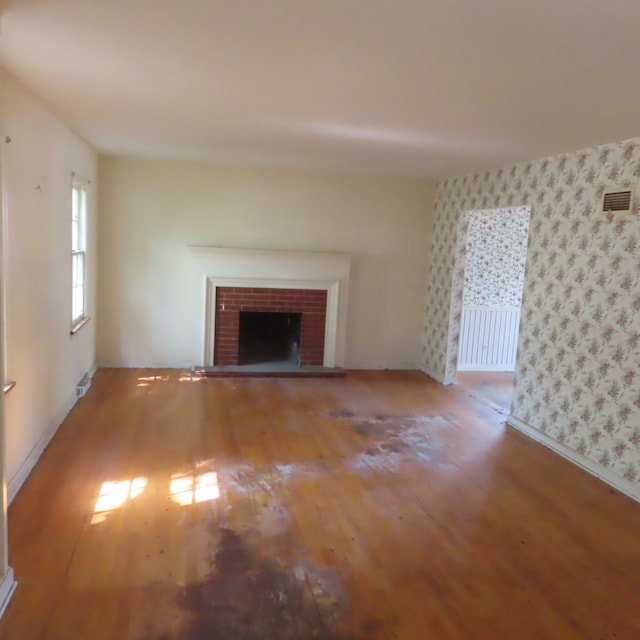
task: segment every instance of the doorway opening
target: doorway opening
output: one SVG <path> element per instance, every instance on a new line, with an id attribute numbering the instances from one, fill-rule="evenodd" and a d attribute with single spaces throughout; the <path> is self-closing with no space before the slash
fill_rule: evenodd
<path id="1" fill-rule="evenodd" d="M 247 365 L 271 363 L 284 363 L 295 366 L 300 366 L 300 340 L 302 313 L 241 311 L 239 322 L 238 365 Z"/>
<path id="2" fill-rule="evenodd" d="M 457 382 L 471 396 L 500 413 L 509 415 L 513 390 L 528 242 L 530 211 L 529 206 L 465 211 L 466 234 L 463 259 L 464 266 L 456 369 L 458 373 Z"/>
<path id="3" fill-rule="evenodd" d="M 463 292 L 457 365 L 458 371 L 493 372 L 513 372 L 515 368 L 527 250 L 530 212 L 528 207 L 468 211 L 468 227 L 466 239 Z"/>

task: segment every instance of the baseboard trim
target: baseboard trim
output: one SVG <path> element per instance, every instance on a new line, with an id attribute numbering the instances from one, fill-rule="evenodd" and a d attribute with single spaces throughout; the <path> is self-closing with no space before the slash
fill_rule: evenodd
<path id="1" fill-rule="evenodd" d="M 425 372 L 416 362 L 375 364 L 360 362 L 350 362 L 335 368 L 343 369 L 347 371 L 417 371 L 421 370 Z M 178 371 L 188 371 L 196 369 L 202 369 L 208 367 L 194 366 L 190 364 L 182 366 L 174 364 L 152 365 L 147 363 L 141 364 L 98 362 L 95 369 L 144 369 L 153 370 L 162 369 Z M 427 374 L 434 378 L 435 376 L 431 374 Z"/>
<path id="2" fill-rule="evenodd" d="M 103 361 L 98 361 L 96 364 L 96 369 L 147 369 L 151 370 L 156 369 L 179 370 L 188 371 L 198 367 L 201 365 L 195 365 L 190 361 L 184 364 L 168 363 L 158 363 L 154 364 L 130 362 L 130 361 L 123 362 Z"/>
<path id="3" fill-rule="evenodd" d="M 480 364 L 478 365 L 469 364 L 465 365 L 457 365 L 457 371 L 462 372 L 514 372 L 514 367 L 510 367 L 506 365 L 486 365 Z"/>
<path id="4" fill-rule="evenodd" d="M 77 401 L 75 387 L 73 393 L 65 402 L 63 408 L 49 424 L 46 430 L 31 451 L 7 486 L 7 492 L 8 504 L 10 505 L 31 472 L 42 454 L 64 420 Z"/>
<path id="5" fill-rule="evenodd" d="M 510 414 L 505 423 L 547 447 L 554 452 L 580 467 L 592 475 L 636 501 L 640 502 L 640 485 L 624 478 L 578 452 L 555 440 L 523 421 Z"/>
<path id="6" fill-rule="evenodd" d="M 17 582 L 15 581 L 13 569 L 9 566 L 0 580 L 0 617 L 3 615 L 17 586 Z"/>
<path id="7" fill-rule="evenodd" d="M 42 454 L 62 423 L 77 401 L 76 388 L 74 387 L 72 392 L 65 402 L 63 407 L 49 424 L 46 430 L 33 448 L 7 486 L 7 500 L 10 505 L 36 464 Z M 95 362 L 91 367 L 88 372 L 89 377 L 92 378 L 97 368 Z"/>
<path id="8" fill-rule="evenodd" d="M 426 375 L 432 378 L 441 384 L 445 384 L 443 376 L 436 374 L 436 373 L 425 366 L 421 366 L 420 371 Z"/>

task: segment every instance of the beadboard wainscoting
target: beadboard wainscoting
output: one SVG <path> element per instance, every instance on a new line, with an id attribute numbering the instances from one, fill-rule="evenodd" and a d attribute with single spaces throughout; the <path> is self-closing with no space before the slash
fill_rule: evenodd
<path id="1" fill-rule="evenodd" d="M 520 307 L 485 307 L 469 305 L 462 308 L 460 342 L 458 361 L 458 371 L 514 371 L 516 358 L 520 316 Z"/>

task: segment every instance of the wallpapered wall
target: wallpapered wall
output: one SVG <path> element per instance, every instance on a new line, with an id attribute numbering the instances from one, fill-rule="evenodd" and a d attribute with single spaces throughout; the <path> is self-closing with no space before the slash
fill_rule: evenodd
<path id="1" fill-rule="evenodd" d="M 467 235 L 464 289 L 464 305 L 503 307 L 520 307 L 522 298 L 529 223 L 529 207 L 508 208 L 473 211 L 470 215 Z"/>
<path id="2" fill-rule="evenodd" d="M 633 216 L 608 222 L 597 211 L 600 196 L 606 185 L 637 186 L 640 178 L 640 139 L 633 139 L 479 174 L 445 180 L 437 188 L 434 237 L 425 323 L 424 368 L 446 382 L 454 380 L 463 284 L 465 239 L 470 209 L 531 205 L 529 243 L 512 416 L 615 473 L 635 483 L 640 482 L 640 223 L 637 198 Z"/>

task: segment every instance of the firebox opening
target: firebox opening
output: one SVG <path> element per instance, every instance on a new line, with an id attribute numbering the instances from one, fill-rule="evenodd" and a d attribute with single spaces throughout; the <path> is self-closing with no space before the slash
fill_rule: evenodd
<path id="1" fill-rule="evenodd" d="M 300 366 L 300 334 L 302 313 L 258 312 L 247 312 L 241 311 L 239 325 L 238 365 L 280 362 L 288 362 L 295 366 Z"/>

